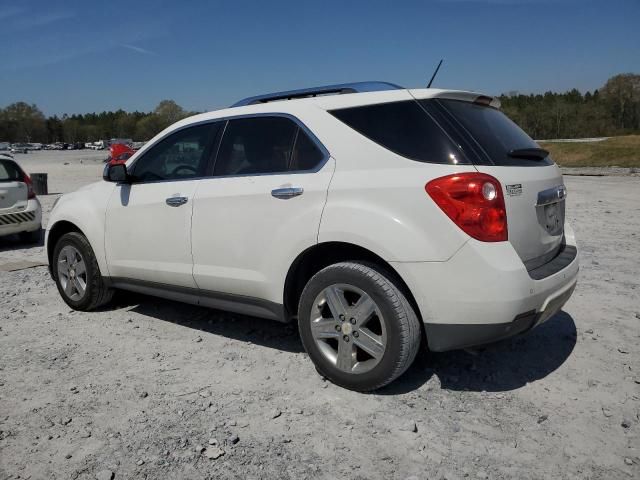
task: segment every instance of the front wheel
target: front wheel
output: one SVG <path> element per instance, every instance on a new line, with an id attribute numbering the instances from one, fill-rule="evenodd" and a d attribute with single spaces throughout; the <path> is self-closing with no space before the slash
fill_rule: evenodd
<path id="1" fill-rule="evenodd" d="M 109 302 L 113 295 L 113 290 L 107 287 L 101 275 L 97 261 L 89 242 L 83 235 L 77 232 L 73 232 L 63 235 L 58 241 L 54 249 L 52 268 L 59 293 L 67 304 L 74 309 L 84 311 L 91 311 Z"/>
<path id="2" fill-rule="evenodd" d="M 326 267 L 313 276 L 304 289 L 299 305 L 299 329 L 305 349 L 319 372 L 334 383 L 349 389 L 359 391 L 370 391 L 383 387 L 401 375 L 412 363 L 419 348 L 421 337 L 420 322 L 404 294 L 385 272 L 377 266 L 352 262 L 343 262 Z"/>

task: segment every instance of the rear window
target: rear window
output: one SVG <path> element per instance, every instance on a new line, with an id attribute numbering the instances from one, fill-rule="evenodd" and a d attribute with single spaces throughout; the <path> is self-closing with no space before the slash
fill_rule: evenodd
<path id="1" fill-rule="evenodd" d="M 21 170 L 16 163 L 10 160 L 4 160 L 0 159 L 0 182 L 22 181 L 24 180 L 24 176 Z"/>
<path id="2" fill-rule="evenodd" d="M 462 126 L 481 148 L 488 158 L 491 164 L 501 166 L 540 166 L 553 164 L 552 158 L 539 159 L 512 158 L 507 154 L 512 150 L 527 148 L 540 148 L 522 129 L 499 110 L 489 106 L 475 104 L 463 101 L 441 99 L 437 100 Z M 431 100 L 422 100 L 423 106 Z"/>
<path id="3" fill-rule="evenodd" d="M 330 111 L 331 114 L 364 136 L 385 148 L 409 159 L 422 162 L 446 164 L 460 164 L 469 162 L 456 145 L 424 109 L 416 101 L 402 101 L 389 103 L 364 106 Z"/>

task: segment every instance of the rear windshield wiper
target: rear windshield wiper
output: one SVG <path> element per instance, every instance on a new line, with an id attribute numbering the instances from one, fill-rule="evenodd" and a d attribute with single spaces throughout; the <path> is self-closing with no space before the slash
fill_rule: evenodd
<path id="1" fill-rule="evenodd" d="M 534 160 L 542 160 L 546 158 L 549 154 L 547 150 L 540 148 L 522 148 L 520 149 L 514 149 L 509 151 L 508 154 L 510 157 L 517 158 L 529 159 Z"/>

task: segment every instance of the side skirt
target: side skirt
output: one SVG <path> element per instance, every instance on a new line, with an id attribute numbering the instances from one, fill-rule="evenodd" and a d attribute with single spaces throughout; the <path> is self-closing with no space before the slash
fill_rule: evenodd
<path id="1" fill-rule="evenodd" d="M 283 322 L 289 322 L 283 305 L 273 302 L 257 298 L 226 293 L 205 291 L 194 288 L 182 287 L 147 281 L 116 277 L 105 278 L 111 287 L 163 298 L 186 303 L 252 316 Z"/>

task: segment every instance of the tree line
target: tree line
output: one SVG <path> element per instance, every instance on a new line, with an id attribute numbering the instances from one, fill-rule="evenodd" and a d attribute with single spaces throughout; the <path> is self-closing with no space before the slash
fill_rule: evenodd
<path id="1" fill-rule="evenodd" d="M 136 141 L 148 140 L 168 126 L 181 119 L 196 113 L 186 111 L 173 100 L 162 100 L 152 113 L 128 112 L 121 110 L 106 112 L 45 117 L 35 104 L 20 102 L 12 104 L 0 110 L 0 141 L 15 143 L 48 143 L 63 142 L 67 143 L 90 142 L 113 138 L 130 138 Z"/>
<path id="2" fill-rule="evenodd" d="M 502 109 L 532 137 L 536 139 L 597 137 L 640 133 L 640 74 L 620 74 L 609 79 L 602 88 L 584 94 L 576 89 L 563 93 L 548 92 L 528 95 L 513 92 L 501 96 Z M 152 113 L 121 111 L 45 117 L 36 105 L 19 102 L 0 109 L 0 141 L 42 143 L 66 142 L 70 143 L 95 141 L 112 138 L 130 138 L 136 141 L 145 141 L 176 121 L 196 113 L 186 111 L 173 100 L 162 100 Z"/>
<path id="3" fill-rule="evenodd" d="M 512 93 L 501 96 L 502 110 L 524 129 L 533 139 L 581 138 L 635 134 L 640 133 L 640 75 L 630 74 L 621 74 L 610 78 L 602 88 L 583 94 L 576 89 L 563 93 L 547 92 L 543 94 L 527 95 Z"/>

